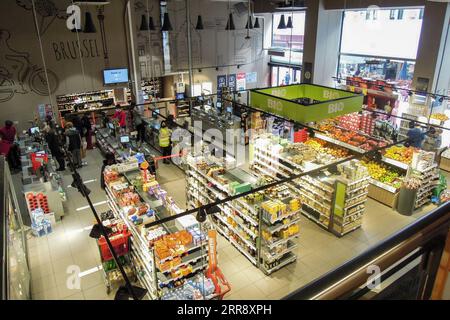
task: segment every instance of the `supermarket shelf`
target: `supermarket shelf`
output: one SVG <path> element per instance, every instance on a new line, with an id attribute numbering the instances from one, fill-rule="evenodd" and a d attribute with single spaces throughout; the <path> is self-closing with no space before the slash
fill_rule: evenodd
<path id="1" fill-rule="evenodd" d="M 244 201 L 239 199 L 235 199 L 236 203 L 237 202 L 244 207 L 249 211 L 253 212 L 256 216 L 257 214 L 256 210 Z M 250 222 L 251 223 L 256 226 L 258 225 L 258 222 L 251 217 L 245 214 L 244 214 L 238 210 L 241 214 L 242 213 L 243 218 Z M 232 206 L 236 209 L 239 209 L 234 206 Z"/>
<path id="2" fill-rule="evenodd" d="M 331 208 L 331 205 L 329 204 L 324 204 L 311 197 L 311 196 L 307 194 L 303 191 L 302 190 L 301 194 L 312 201 L 319 205 L 320 207 L 325 208 L 329 208 L 327 209 Z"/>
<path id="3" fill-rule="evenodd" d="M 326 135 L 316 133 L 315 136 L 317 138 L 331 143 L 337 145 L 351 150 L 358 153 L 363 153 L 367 152 L 365 150 L 360 148 L 343 142 Z"/>
<path id="4" fill-rule="evenodd" d="M 315 222 L 321 226 L 328 230 L 329 226 L 318 220 L 310 214 L 303 210 L 301 210 L 301 213 L 307 217 L 311 220 Z"/>
<path id="5" fill-rule="evenodd" d="M 232 231 L 245 243 L 250 247 L 255 250 L 256 250 L 256 248 L 255 244 L 244 238 L 237 229 L 229 225 L 227 221 L 222 218 L 219 214 L 214 214 L 215 217 L 225 224 L 228 229 Z"/>
<path id="6" fill-rule="evenodd" d="M 345 200 L 346 202 L 348 201 L 352 201 L 350 200 L 356 199 L 360 197 L 364 196 L 368 194 L 368 192 L 365 192 L 354 196 L 350 198 L 346 198 Z"/>
<path id="7" fill-rule="evenodd" d="M 408 164 L 392 159 L 384 156 L 382 157 L 382 161 L 386 163 L 394 166 L 401 169 L 406 170 L 410 167 L 409 166 Z"/>
<path id="8" fill-rule="evenodd" d="M 381 182 L 372 178 L 369 179 L 370 183 L 389 192 L 394 193 L 396 193 L 398 189 L 394 187 Z"/>
<path id="9" fill-rule="evenodd" d="M 350 229 L 340 233 L 339 232 L 340 236 L 343 236 L 361 227 L 361 224 L 358 225 Z"/>
<path id="10" fill-rule="evenodd" d="M 265 251 L 263 252 L 265 260 L 272 261 L 277 259 L 281 257 L 287 253 L 297 248 L 298 244 L 292 241 L 288 241 L 287 248 L 281 252 L 273 255 L 269 252 Z"/>
<path id="11" fill-rule="evenodd" d="M 281 239 L 274 242 L 270 243 L 265 240 L 264 241 L 268 248 L 272 248 L 276 246 L 284 243 L 290 240 L 294 240 L 292 239 L 298 238 L 299 234 L 298 233 L 293 235 L 287 238 Z"/>
<path id="12" fill-rule="evenodd" d="M 192 271 L 188 274 L 179 276 L 174 278 L 165 276 L 164 274 L 159 272 L 158 275 L 158 279 L 161 285 L 166 285 L 170 283 L 184 278 L 190 276 L 203 269 L 207 267 L 208 265 L 207 263 L 201 264 L 201 263 L 197 266 L 193 267 Z"/>
<path id="13" fill-rule="evenodd" d="M 300 218 L 297 218 L 293 220 L 286 224 L 277 225 L 271 226 L 267 228 L 264 228 L 264 230 L 270 233 L 273 233 L 289 227 L 299 222 Z"/>
<path id="14" fill-rule="evenodd" d="M 352 207 L 365 203 L 367 200 L 367 196 L 366 198 L 353 204 L 349 205 L 348 204 L 345 208 L 344 206 L 344 210 L 347 210 Z"/>
<path id="15" fill-rule="evenodd" d="M 290 263 L 294 262 L 297 258 L 297 256 L 291 252 L 289 252 L 286 256 L 282 258 L 279 264 L 274 267 L 270 269 L 266 269 L 264 265 L 263 264 L 261 265 L 263 270 L 266 274 L 270 274 L 275 271 L 276 271 Z"/>
<path id="16" fill-rule="evenodd" d="M 229 202 L 231 201 L 224 203 L 231 208 L 235 211 L 245 220 L 246 220 L 252 224 L 256 226 L 258 225 L 258 222 L 256 221 L 251 217 L 244 213 L 233 205 L 233 204 Z"/>
<path id="17" fill-rule="evenodd" d="M 184 266 L 193 262 L 196 262 L 201 259 L 208 256 L 208 252 L 205 250 L 204 252 L 200 251 L 195 252 L 186 256 L 181 259 L 182 260 L 181 263 L 169 269 L 165 270 L 158 270 L 162 273 L 172 272 L 173 271 L 181 267 L 182 266 Z"/>
<path id="18" fill-rule="evenodd" d="M 297 210 L 281 216 L 279 217 L 278 217 L 272 221 L 268 221 L 265 219 L 263 219 L 264 222 L 268 224 L 273 224 L 279 221 L 281 221 L 287 218 L 295 215 L 299 213 L 300 211 L 301 210 Z"/>
<path id="19" fill-rule="evenodd" d="M 222 236 L 223 236 L 232 244 L 245 256 L 254 264 L 256 265 L 256 259 L 249 254 L 246 250 L 242 249 L 242 247 L 225 233 L 220 227 L 217 227 L 217 229 Z"/>
<path id="20" fill-rule="evenodd" d="M 256 234 L 247 227 L 245 225 L 241 224 L 241 222 L 236 220 L 232 213 L 227 212 L 227 210 L 223 210 L 223 212 L 237 223 L 238 223 L 240 228 L 241 228 L 254 239 L 257 238 L 258 235 Z"/>
<path id="21" fill-rule="evenodd" d="M 309 180 L 311 179 L 306 176 L 302 176 L 301 179 L 302 180 L 316 187 L 316 188 L 323 189 L 329 193 L 333 194 L 334 192 L 334 187 L 325 182 L 316 183 L 314 180 Z M 301 186 L 298 182 L 295 183 L 299 184 Z"/>
<path id="22" fill-rule="evenodd" d="M 362 178 L 358 180 L 349 182 L 347 180 L 347 187 L 349 187 L 359 183 L 364 182 L 370 179 L 370 176 L 368 176 L 363 178 Z"/>
<path id="23" fill-rule="evenodd" d="M 281 157 L 273 158 L 271 158 L 262 154 L 259 150 L 255 148 L 256 150 L 255 156 L 264 159 L 269 162 L 273 163 L 274 166 L 278 166 L 282 167 L 287 170 L 292 171 L 293 171 L 293 169 L 286 166 L 279 162 L 279 160 L 285 161 L 285 159 Z"/>
<path id="24" fill-rule="evenodd" d="M 413 169 L 421 173 L 425 173 L 429 171 L 438 167 L 437 163 L 436 163 L 431 166 L 422 170 L 417 169 Z"/>
<path id="25" fill-rule="evenodd" d="M 368 184 L 364 185 L 364 186 L 349 190 L 347 190 L 347 194 L 353 193 L 360 190 L 367 188 L 368 188 L 369 185 Z"/>
<path id="26" fill-rule="evenodd" d="M 324 200 L 330 202 L 332 202 L 332 194 L 330 194 L 328 198 L 325 196 L 317 192 L 313 189 L 311 189 L 311 188 L 304 191 L 312 193 L 320 197 Z M 305 186 L 301 185 L 300 186 L 301 188 L 305 188 Z M 309 183 L 308 181 L 307 183 Z"/>

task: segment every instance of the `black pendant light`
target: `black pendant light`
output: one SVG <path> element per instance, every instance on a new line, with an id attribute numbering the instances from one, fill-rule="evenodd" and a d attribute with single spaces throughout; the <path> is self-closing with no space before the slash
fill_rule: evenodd
<path id="1" fill-rule="evenodd" d="M 245 28 L 248 29 L 253 29 L 253 24 L 251 15 L 250 17 L 249 15 L 247 23 Z"/>
<path id="2" fill-rule="evenodd" d="M 96 33 L 96 29 L 92 19 L 91 13 L 90 12 L 86 12 L 85 14 L 85 18 L 84 33 Z"/>
<path id="3" fill-rule="evenodd" d="M 284 13 L 283 15 L 282 13 L 278 27 L 278 29 L 285 29 L 287 28 L 286 26 Z"/>
<path id="4" fill-rule="evenodd" d="M 255 20 L 254 28 L 256 29 L 260 28 L 259 19 L 260 18 L 256 17 Z"/>
<path id="5" fill-rule="evenodd" d="M 288 28 L 292 29 L 293 27 L 292 17 L 290 16 L 288 17 L 288 21 L 286 27 L 287 28 Z"/>
<path id="6" fill-rule="evenodd" d="M 156 30 L 153 19 L 150 15 L 149 18 L 149 22 L 148 29 L 152 31 Z"/>
<path id="7" fill-rule="evenodd" d="M 163 24 L 161 30 L 162 31 L 172 31 L 173 29 L 169 18 L 169 14 L 166 12 L 165 14 L 164 12 L 164 17 Z"/>
<path id="8" fill-rule="evenodd" d="M 235 27 L 233 19 L 233 16 L 230 12 L 229 17 L 225 30 L 235 30 Z"/>
<path id="9" fill-rule="evenodd" d="M 201 15 L 198 15 L 197 22 L 195 29 L 198 30 L 202 30 L 204 29 Z"/>
<path id="10" fill-rule="evenodd" d="M 149 25 L 147 24 L 147 20 L 145 15 L 142 15 L 141 20 L 140 31 L 146 31 L 150 29 L 148 29 Z"/>

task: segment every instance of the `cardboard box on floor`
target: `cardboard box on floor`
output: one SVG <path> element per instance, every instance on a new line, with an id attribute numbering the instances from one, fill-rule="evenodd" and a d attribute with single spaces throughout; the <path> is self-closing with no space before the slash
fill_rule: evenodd
<path id="1" fill-rule="evenodd" d="M 386 190 L 382 188 L 372 184 L 369 184 L 368 193 L 368 197 L 369 197 L 382 203 L 394 209 L 396 208 L 398 197 L 399 192 L 393 193 Z"/>

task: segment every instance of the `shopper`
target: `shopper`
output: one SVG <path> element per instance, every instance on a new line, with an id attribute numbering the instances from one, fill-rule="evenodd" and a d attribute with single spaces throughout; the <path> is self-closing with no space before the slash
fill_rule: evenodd
<path id="1" fill-rule="evenodd" d="M 13 124 L 12 120 L 6 120 L 4 127 L 0 128 L 0 134 L 2 135 L 2 139 L 5 143 L 9 144 L 7 155 L 10 166 L 13 170 L 19 170 L 21 167 L 20 155 L 20 151 L 19 146 L 15 143 L 17 131 Z M 4 148 L 6 149 L 6 145 Z"/>
<path id="2" fill-rule="evenodd" d="M 167 126 L 170 130 L 172 130 L 176 128 L 177 126 L 177 124 L 176 124 L 174 116 L 171 114 L 169 114 L 166 120 Z"/>
<path id="3" fill-rule="evenodd" d="M 132 103 L 132 111 L 133 123 L 137 131 L 137 142 L 143 143 L 145 139 L 145 123 L 142 119 L 142 117 L 139 111 L 139 107 Z"/>
<path id="4" fill-rule="evenodd" d="M 65 169 L 65 163 L 64 154 L 61 150 L 60 142 L 59 141 L 58 137 L 54 128 L 50 127 L 50 125 L 47 125 L 44 130 L 45 132 L 45 136 L 51 155 L 55 158 L 59 165 L 59 167 L 56 171 L 64 171 Z"/>
<path id="5" fill-rule="evenodd" d="M 46 116 L 45 125 L 53 129 L 57 128 L 56 127 L 56 124 L 51 115 L 48 115 Z"/>
<path id="6" fill-rule="evenodd" d="M 93 150 L 92 137 L 92 127 L 91 122 L 89 117 L 86 113 L 84 113 L 81 119 L 83 131 L 83 137 L 85 138 L 87 146 L 87 149 L 91 150 L 92 148 Z"/>
<path id="7" fill-rule="evenodd" d="M 121 107 L 118 103 L 116 106 L 116 110 L 113 116 L 113 119 L 117 119 L 119 123 L 119 125 L 122 129 L 126 129 L 126 113 Z"/>
<path id="8" fill-rule="evenodd" d="M 82 142 L 81 144 L 81 139 L 80 135 L 78 131 L 71 122 L 67 122 L 66 125 L 66 142 L 68 146 L 68 150 L 71 154 L 72 160 L 76 168 L 81 168 L 82 166 L 81 153 Z"/>
<path id="9" fill-rule="evenodd" d="M 438 152 L 440 148 L 442 143 L 442 139 L 441 135 L 443 131 L 441 130 L 443 129 L 437 129 L 435 130 L 430 130 L 425 136 L 422 148 L 426 151 L 433 152 L 437 153 Z"/>
<path id="10" fill-rule="evenodd" d="M 112 165 L 116 163 L 116 160 L 114 154 L 110 152 L 109 152 L 105 155 L 105 159 L 103 160 L 103 164 L 101 170 L 101 180 L 100 178 L 101 188 L 104 190 L 106 186 L 105 184 L 104 175 L 104 171 L 106 167 Z"/>
<path id="11" fill-rule="evenodd" d="M 171 135 L 171 131 L 167 126 L 166 122 L 162 120 L 161 125 L 161 127 L 159 131 L 159 145 L 162 149 L 163 157 L 167 157 L 170 156 L 171 152 L 171 139 L 170 141 Z M 162 163 L 169 164 L 170 162 L 168 158 L 164 158 Z"/>
<path id="12" fill-rule="evenodd" d="M 407 133 L 407 136 L 409 140 L 411 146 L 418 148 L 421 148 L 422 146 L 423 141 L 425 137 L 425 133 L 418 127 L 416 127 L 416 123 L 412 120 L 409 124 L 409 128 L 410 128 Z"/>
<path id="13" fill-rule="evenodd" d="M 4 140 L 10 143 L 11 144 L 13 144 L 16 138 L 16 134 L 17 132 L 15 127 L 14 126 L 12 121 L 10 120 L 6 120 L 5 122 L 5 126 L 1 128 L 0 127 L 0 132 L 3 134 Z"/>

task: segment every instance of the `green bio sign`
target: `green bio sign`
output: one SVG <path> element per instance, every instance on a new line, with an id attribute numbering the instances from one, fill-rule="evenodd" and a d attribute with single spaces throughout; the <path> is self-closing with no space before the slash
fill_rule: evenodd
<path id="1" fill-rule="evenodd" d="M 296 85 L 277 87 L 262 89 L 255 89 L 250 91 L 250 104 L 254 107 L 291 120 L 305 123 L 318 121 L 350 113 L 357 112 L 362 110 L 363 94 L 357 94 L 347 91 L 321 86 L 309 84 L 296 84 Z M 314 100 L 319 102 L 308 105 L 303 105 L 292 100 L 301 98 L 306 98 Z"/>

